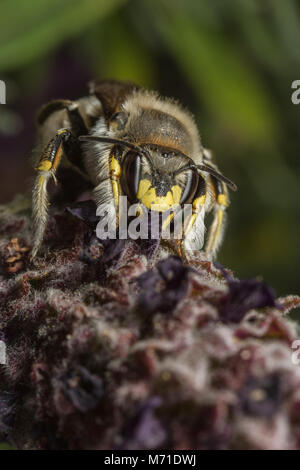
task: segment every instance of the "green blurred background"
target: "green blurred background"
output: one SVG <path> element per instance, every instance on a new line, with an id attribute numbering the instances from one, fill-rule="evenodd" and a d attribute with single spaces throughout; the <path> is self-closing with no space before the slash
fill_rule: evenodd
<path id="1" fill-rule="evenodd" d="M 87 81 L 93 78 L 109 78 L 128 79 L 179 99 L 195 114 L 204 145 L 214 151 L 219 168 L 239 185 L 239 191 L 233 195 L 225 241 L 218 260 L 241 277 L 262 276 L 274 286 L 278 295 L 299 292 L 300 257 L 299 246 L 300 225 L 299 196 L 300 107 L 291 103 L 292 81 L 300 78 L 300 4 L 294 0 L 50 0 L 1 0 L 0 5 L 0 78 L 7 84 L 7 105 L 0 105 L 0 202 L 9 201 L 15 193 L 27 191 L 31 171 L 28 160 L 34 140 L 34 120 L 38 106 L 53 98 L 76 98 L 85 94 Z"/>

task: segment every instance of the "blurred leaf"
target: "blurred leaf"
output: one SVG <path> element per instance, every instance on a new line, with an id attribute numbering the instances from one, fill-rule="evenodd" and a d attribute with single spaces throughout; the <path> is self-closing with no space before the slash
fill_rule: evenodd
<path id="1" fill-rule="evenodd" d="M 179 13 L 173 6 L 174 2 L 163 2 L 159 0 L 153 3 L 156 8 L 156 20 L 162 36 L 174 57 L 180 64 L 194 89 L 200 101 L 205 103 L 207 107 L 213 114 L 214 118 L 220 120 L 223 126 L 233 133 L 239 134 L 246 140 L 258 142 L 271 141 L 278 128 L 277 116 L 273 105 L 268 96 L 268 90 L 255 72 L 247 62 L 238 48 L 218 30 L 208 29 L 206 25 L 201 23 L 201 18 L 192 18 L 185 14 L 183 10 Z"/>
<path id="2" fill-rule="evenodd" d="M 0 71 L 10 70 L 21 66 L 53 49 L 68 38 L 78 34 L 92 24 L 123 4 L 125 0 L 63 0 L 33 0 L 24 2 L 24 0 L 4 0 L 1 4 L 0 33 Z"/>
<path id="3" fill-rule="evenodd" d="M 91 59 L 94 64 L 95 72 L 96 76 L 100 76 L 108 78 L 117 78 L 121 80 L 130 80 L 146 87 L 152 87 L 155 80 L 155 66 L 143 42 L 139 40 L 134 29 L 128 21 L 124 21 L 123 17 L 119 15 L 113 15 L 103 23 L 101 28 L 95 27 L 89 36 L 88 47 L 91 54 Z"/>
<path id="4" fill-rule="evenodd" d="M 300 34 L 299 1 L 297 5 L 295 0 L 286 0 L 283 2 L 280 0 L 272 0 L 272 9 L 271 11 L 273 14 L 277 32 L 282 44 L 285 46 L 285 50 L 287 54 L 297 62 L 300 62 L 299 52 Z"/>
<path id="5" fill-rule="evenodd" d="M 256 3 L 251 0 L 233 0 L 233 4 L 230 12 L 235 21 L 237 27 L 240 32 L 242 38 L 245 38 L 247 44 L 253 51 L 257 60 L 259 61 L 264 68 L 268 67 L 274 74 L 276 67 L 276 73 L 281 73 L 285 70 L 282 63 L 283 47 L 280 39 L 276 33 L 276 29 L 271 27 L 268 16 L 262 14 L 263 4 Z"/>

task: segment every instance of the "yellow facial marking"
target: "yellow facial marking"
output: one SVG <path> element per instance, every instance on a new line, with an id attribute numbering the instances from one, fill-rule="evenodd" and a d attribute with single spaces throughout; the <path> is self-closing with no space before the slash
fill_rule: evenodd
<path id="1" fill-rule="evenodd" d="M 120 177 L 121 173 L 121 167 L 117 159 L 113 156 L 110 163 L 110 170 L 112 175 L 116 177 Z"/>
<path id="2" fill-rule="evenodd" d="M 219 194 L 217 199 L 217 203 L 226 207 L 228 204 L 228 200 L 226 195 L 224 194 Z"/>
<path id="3" fill-rule="evenodd" d="M 140 181 L 138 189 L 137 197 L 140 201 L 142 198 L 146 193 L 151 186 L 151 182 L 149 180 L 145 179 L 144 179 Z"/>
<path id="4" fill-rule="evenodd" d="M 176 185 L 173 185 L 171 189 L 173 196 L 173 198 L 176 204 L 179 204 L 181 198 L 182 192 L 182 190 L 180 186 Z"/>
<path id="5" fill-rule="evenodd" d="M 175 204 L 179 204 L 182 190 L 178 185 L 174 185 L 171 190 L 167 192 L 166 196 L 157 196 L 155 188 L 151 187 L 151 181 L 144 179 L 140 181 L 137 196 L 138 199 L 149 209 L 160 212 L 164 212 L 172 208 Z"/>
<path id="6" fill-rule="evenodd" d="M 144 195 L 141 200 L 144 205 L 148 208 L 156 211 L 163 212 L 169 209 L 174 205 L 174 202 L 173 197 L 171 192 L 169 191 L 166 196 L 158 196 L 157 197 L 155 188 L 150 188 Z"/>
<path id="7" fill-rule="evenodd" d="M 38 171 L 49 171 L 52 167 L 52 162 L 48 160 L 42 160 L 39 164 L 35 169 Z"/>

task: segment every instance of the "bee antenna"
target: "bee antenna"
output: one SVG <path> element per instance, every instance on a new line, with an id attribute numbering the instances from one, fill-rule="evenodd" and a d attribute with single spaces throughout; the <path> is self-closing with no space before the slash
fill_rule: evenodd
<path id="1" fill-rule="evenodd" d="M 189 169 L 194 170 L 198 170 L 206 172 L 213 176 L 220 181 L 224 182 L 231 190 L 236 191 L 237 187 L 235 183 L 234 183 L 229 179 L 217 171 L 213 168 L 204 164 L 198 165 L 191 164 L 181 168 L 174 173 L 174 175 L 176 175 L 180 173 Z"/>
<path id="2" fill-rule="evenodd" d="M 215 177 L 217 179 L 224 182 L 231 190 L 235 191 L 238 189 L 236 184 L 226 177 L 211 167 L 204 164 L 200 164 L 202 165 L 196 165 L 196 168 L 200 170 L 208 173 Z"/>
<path id="3" fill-rule="evenodd" d="M 93 141 L 105 143 L 109 143 L 128 147 L 132 149 L 138 150 L 139 148 L 135 145 L 129 142 L 121 140 L 108 137 L 104 137 L 88 135 L 81 135 L 83 136 L 79 136 L 79 140 L 82 141 Z"/>
<path id="4" fill-rule="evenodd" d="M 144 154 L 152 168 L 154 169 L 154 167 L 152 159 L 148 151 L 130 142 L 112 138 L 108 137 L 104 137 L 88 135 L 81 135 L 83 136 L 79 136 L 79 140 L 82 141 L 93 141 L 105 143 L 109 143 L 124 146 L 137 151 L 138 152 Z"/>

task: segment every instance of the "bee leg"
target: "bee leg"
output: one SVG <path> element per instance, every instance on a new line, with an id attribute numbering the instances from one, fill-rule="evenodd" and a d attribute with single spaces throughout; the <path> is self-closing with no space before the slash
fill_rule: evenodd
<path id="1" fill-rule="evenodd" d="M 226 210 L 229 204 L 228 191 L 226 185 L 218 180 L 212 176 L 210 176 L 211 185 L 213 190 L 214 204 L 213 211 L 214 209 L 214 214 L 213 221 L 210 227 L 208 236 L 205 248 L 206 255 L 210 258 L 214 258 L 222 242 L 226 223 Z"/>
<path id="2" fill-rule="evenodd" d="M 112 155 L 108 163 L 108 169 L 107 176 L 105 176 L 93 190 L 94 198 L 98 209 L 103 203 L 103 201 L 108 201 L 109 209 L 109 214 L 110 220 L 115 226 L 115 228 L 118 228 L 120 224 L 120 211 L 125 210 L 127 215 L 127 208 L 119 207 L 121 191 L 120 187 L 121 167 L 119 160 L 117 155 Z M 112 194 L 112 198 L 107 199 L 107 194 Z"/>
<path id="3" fill-rule="evenodd" d="M 206 199 L 206 183 L 204 178 L 199 174 L 199 180 L 198 187 L 196 191 L 194 199 L 192 203 L 192 211 L 189 217 L 187 224 L 184 224 L 183 231 L 183 237 L 181 243 L 181 249 L 187 259 L 189 258 L 189 252 L 193 251 L 197 251 L 201 249 L 203 244 L 205 226 L 204 228 L 204 210 Z"/>
<path id="4" fill-rule="evenodd" d="M 41 107 L 37 116 L 37 122 L 39 126 L 42 126 L 49 117 L 55 112 L 64 110 L 68 108 L 68 106 L 72 105 L 72 101 L 59 99 L 60 100 L 53 100 L 47 103 Z"/>
<path id="5" fill-rule="evenodd" d="M 175 212 L 171 212 L 165 219 L 163 222 L 162 227 L 162 241 L 161 239 L 162 245 L 163 245 L 167 246 L 169 250 L 170 248 L 176 254 L 186 261 L 187 261 L 187 258 L 183 243 L 182 242 L 182 238 L 177 238 L 175 235 L 175 238 L 170 239 L 169 237 L 165 238 L 164 233 L 168 228 L 175 216 Z"/>
<path id="6" fill-rule="evenodd" d="M 119 199 L 121 191 L 120 190 L 121 165 L 120 164 L 118 160 L 115 156 L 112 156 L 109 166 L 109 172 L 110 170 L 109 176 L 112 188 L 113 195 L 114 199 L 114 203 L 116 214 L 116 225 L 118 228 L 119 224 Z"/>
<path id="7" fill-rule="evenodd" d="M 61 160 L 63 150 L 66 155 L 68 149 L 70 153 L 70 146 L 71 140 L 77 149 L 79 144 L 75 145 L 76 139 L 68 129 L 60 129 L 47 145 L 44 150 L 36 168 L 37 174 L 33 190 L 33 213 L 34 241 L 31 253 L 31 260 L 35 257 L 42 242 L 46 226 L 48 209 L 49 202 L 48 201 L 47 187 L 49 180 L 52 177 L 56 183 L 56 172 Z"/>
<path id="8" fill-rule="evenodd" d="M 37 118 L 37 122 L 39 126 L 43 126 L 47 119 L 54 115 L 57 111 L 65 111 L 67 115 L 66 116 L 70 124 L 69 125 L 73 135 L 79 137 L 80 135 L 84 135 L 88 134 L 87 126 L 80 112 L 78 103 L 68 100 L 52 100 L 41 108 Z M 80 146 L 76 145 L 72 145 L 71 151 L 68 154 L 68 162 L 72 167 L 73 170 L 77 172 L 81 171 L 81 176 L 85 175 L 86 171 L 84 167 L 83 160 L 81 157 L 81 153 Z"/>
<path id="9" fill-rule="evenodd" d="M 187 250 L 186 249 L 184 244 L 182 240 L 176 240 L 176 246 L 178 255 L 183 259 L 181 260 L 183 260 L 188 263 L 190 258 Z"/>
<path id="10" fill-rule="evenodd" d="M 71 125 L 72 134 L 77 137 L 88 134 L 88 130 L 83 118 L 80 113 L 78 104 L 72 101 L 67 107 L 67 111 L 69 120 Z M 80 169 L 80 171 L 86 175 L 86 170 L 84 166 L 80 145 L 79 146 L 76 140 L 76 147 L 74 144 L 74 140 L 70 139 L 64 146 L 70 146 L 72 147 L 68 153 L 68 161 L 73 165 L 73 169 Z"/>
<path id="11" fill-rule="evenodd" d="M 79 111 L 79 104 L 70 100 L 52 100 L 41 108 L 39 112 L 37 118 L 37 122 L 39 126 L 43 125 L 48 118 L 56 112 L 66 110 L 71 126 L 73 134 L 78 135 L 87 135 L 87 127 L 82 116 Z"/>

